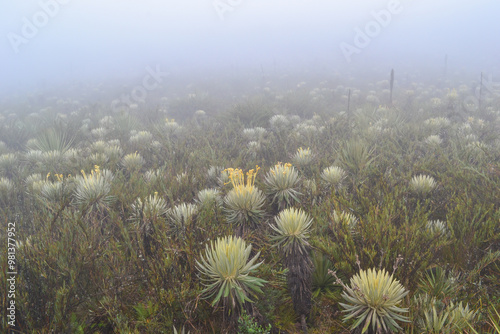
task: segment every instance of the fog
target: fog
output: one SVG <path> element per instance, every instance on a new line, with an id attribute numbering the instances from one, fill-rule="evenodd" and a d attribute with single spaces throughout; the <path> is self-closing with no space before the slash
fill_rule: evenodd
<path id="1" fill-rule="evenodd" d="M 482 71 L 498 75 L 500 54 L 500 46 L 498 42 L 500 3 L 494 0 L 466 1 L 441 0 L 437 1 L 358 0 L 354 1 L 214 0 L 163 1 L 155 0 L 132 1 L 62 0 L 21 1 L 3 1 L 0 13 L 1 52 L 2 56 L 0 95 L 4 96 L 16 92 L 23 92 L 77 82 L 95 83 L 112 80 L 126 81 L 135 76 L 143 76 L 147 66 L 171 73 L 202 73 L 206 71 L 223 74 L 240 69 L 264 71 L 272 68 L 286 71 L 316 69 L 368 72 L 372 69 L 380 69 L 388 72 L 392 68 L 420 73 L 441 73 L 447 55 L 449 72 L 476 74 Z"/>

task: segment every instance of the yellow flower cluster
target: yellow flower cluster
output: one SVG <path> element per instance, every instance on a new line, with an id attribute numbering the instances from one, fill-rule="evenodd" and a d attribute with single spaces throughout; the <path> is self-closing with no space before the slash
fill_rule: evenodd
<path id="1" fill-rule="evenodd" d="M 226 172 L 229 174 L 230 181 L 235 189 L 239 189 L 243 187 L 253 187 L 255 180 L 257 174 L 260 169 L 261 168 L 257 165 L 255 169 L 250 169 L 246 174 L 247 178 L 245 184 L 245 178 L 242 169 L 236 168 L 237 169 L 232 168 L 228 168 L 223 171 Z"/>
<path id="2" fill-rule="evenodd" d="M 98 165 L 94 165 L 94 170 L 91 170 L 90 176 L 88 177 L 92 178 L 100 176 L 101 172 L 100 171 L 100 167 Z M 86 182 L 87 180 L 87 176 L 84 170 L 82 168 L 81 172 L 85 180 Z"/>
<path id="3" fill-rule="evenodd" d="M 310 156 L 310 148 L 304 149 L 301 147 L 297 150 L 297 156 L 301 158 Z"/>
<path id="4" fill-rule="evenodd" d="M 270 172 L 274 175 L 276 175 L 275 169 L 277 171 L 282 171 L 283 175 L 285 175 L 289 173 L 291 171 L 292 165 L 291 163 L 287 163 L 283 164 L 280 162 L 278 162 L 275 166 L 275 168 L 270 170 Z"/>

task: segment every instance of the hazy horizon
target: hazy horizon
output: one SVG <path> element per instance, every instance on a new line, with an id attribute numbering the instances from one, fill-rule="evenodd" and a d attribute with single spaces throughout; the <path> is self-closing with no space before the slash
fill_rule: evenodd
<path id="1" fill-rule="evenodd" d="M 484 0 L 472 3 L 467 1 L 374 1 L 360 0 L 339 4 L 329 1 L 300 2 L 296 1 L 238 1 L 234 0 L 167 2 L 149 0 L 141 2 L 127 1 L 117 2 L 41 0 L 9 3 L 1 12 L 2 56 L 4 61 L 1 72 L 0 96 L 13 93 L 77 82 L 89 83 L 122 80 L 125 85 L 130 78 L 144 76 L 147 67 L 158 68 L 165 72 L 184 73 L 219 73 L 223 75 L 234 69 L 265 69 L 278 68 L 284 71 L 322 70 L 360 72 L 375 69 L 436 73 L 442 70 L 447 54 L 449 72 L 474 74 L 483 71 L 494 75 L 499 73 L 500 46 L 495 41 L 495 32 L 500 31 L 500 23 L 496 17 L 500 9 L 500 3 Z"/>

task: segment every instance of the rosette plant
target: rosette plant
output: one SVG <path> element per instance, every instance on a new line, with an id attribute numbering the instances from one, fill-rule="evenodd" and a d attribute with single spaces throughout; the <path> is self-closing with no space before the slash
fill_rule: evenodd
<path id="1" fill-rule="evenodd" d="M 310 165 L 314 158 L 314 157 L 310 148 L 305 149 L 301 147 L 297 150 L 297 151 L 292 157 L 292 162 L 297 166 L 302 169 L 305 168 L 309 165 Z"/>
<path id="2" fill-rule="evenodd" d="M 167 214 L 170 225 L 171 230 L 173 234 L 174 238 L 184 239 L 188 226 L 195 227 L 191 225 L 196 221 L 196 217 L 198 210 L 197 205 L 189 203 L 181 203 L 176 206 L 168 210 Z"/>
<path id="3" fill-rule="evenodd" d="M 107 170 L 100 170 L 99 166 L 96 165 L 90 174 L 86 174 L 83 170 L 81 171 L 82 175 L 76 178 L 76 188 L 74 194 L 75 204 L 83 210 L 88 215 L 96 213 L 101 213 L 109 208 L 109 206 L 114 199 L 110 194 L 111 190 L 111 186 L 113 179 L 113 175 L 111 171 Z"/>
<path id="4" fill-rule="evenodd" d="M 263 262 L 256 263 L 260 253 L 259 251 L 253 258 L 249 259 L 252 247 L 251 244 L 247 246 L 244 240 L 238 237 L 228 236 L 219 238 L 206 247 L 204 256 L 202 255 L 200 261 L 196 261 L 198 269 L 203 277 L 205 288 L 202 292 L 207 298 L 213 298 L 212 303 L 213 307 L 222 300 L 224 306 L 227 310 L 239 312 L 246 302 L 253 302 L 252 298 L 257 293 L 262 293 L 261 288 L 266 281 L 256 277 L 250 276 Z"/>
<path id="5" fill-rule="evenodd" d="M 347 314 L 344 318 L 344 322 L 352 319 L 356 320 L 350 329 L 362 328 L 361 333 L 389 333 L 402 329 L 397 322 L 409 322 L 409 318 L 401 314 L 408 312 L 408 308 L 402 308 L 398 306 L 409 292 L 385 270 L 368 269 L 367 271 L 362 270 L 351 278 L 350 282 L 350 286 L 343 285 L 344 289 L 342 296 L 347 303 L 339 303 Z"/>
<path id="6" fill-rule="evenodd" d="M 435 180 L 432 176 L 424 175 L 415 175 L 411 180 L 409 185 L 411 190 L 415 193 L 420 196 L 426 196 L 436 188 L 437 184 Z"/>
<path id="7" fill-rule="evenodd" d="M 226 216 L 228 222 L 236 225 L 236 230 L 235 234 L 242 237 L 247 229 L 255 229 L 264 216 L 265 212 L 262 208 L 265 200 L 265 196 L 254 184 L 257 172 L 260 168 L 257 166 L 256 170 L 252 169 L 246 173 L 247 178 L 245 183 L 245 178 L 241 169 L 228 169 L 230 182 L 233 186 L 224 199 Z"/>
<path id="8" fill-rule="evenodd" d="M 300 194 L 296 189 L 297 189 L 300 178 L 298 171 L 289 163 L 281 164 L 283 163 L 279 163 L 270 169 L 265 178 L 265 183 L 267 186 L 267 193 L 273 197 L 273 202 L 278 202 L 278 209 L 281 210 L 285 208 L 285 206 L 289 206 L 293 204 L 293 202 L 300 202 L 298 198 Z"/>
<path id="9" fill-rule="evenodd" d="M 157 192 L 144 199 L 138 198 L 136 200 L 132 205 L 132 213 L 131 220 L 142 237 L 144 247 L 146 255 L 152 255 L 152 250 L 151 244 L 153 241 L 153 234 L 157 229 L 162 227 L 164 219 L 168 211 L 167 204 L 165 200 L 159 196 Z"/>
<path id="10" fill-rule="evenodd" d="M 331 166 L 324 169 L 321 175 L 321 178 L 330 186 L 334 187 L 335 189 L 341 187 L 342 182 L 348 174 L 341 168 L 336 166 Z"/>
<path id="11" fill-rule="evenodd" d="M 307 213 L 299 209 L 289 208 L 280 212 L 278 216 L 275 218 L 276 224 L 271 226 L 275 233 L 271 240 L 275 242 L 275 246 L 280 248 L 284 256 L 285 264 L 289 270 L 287 274 L 287 281 L 296 313 L 300 315 L 302 328 L 306 333 L 306 318 L 309 314 L 311 309 L 311 298 L 312 294 L 311 290 L 313 266 L 309 253 L 310 249 L 310 245 L 307 241 L 312 223 L 312 220 Z"/>

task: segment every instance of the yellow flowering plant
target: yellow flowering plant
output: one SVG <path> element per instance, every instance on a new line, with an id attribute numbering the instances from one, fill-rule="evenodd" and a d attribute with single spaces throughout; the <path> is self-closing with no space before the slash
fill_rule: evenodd
<path id="1" fill-rule="evenodd" d="M 226 196 L 224 200 L 227 217 L 228 222 L 237 226 L 238 230 L 237 234 L 242 235 L 246 227 L 254 229 L 264 216 L 264 212 L 262 208 L 264 204 L 265 198 L 264 194 L 254 185 L 256 177 L 260 167 L 256 166 L 256 168 L 249 170 L 246 174 L 246 182 L 245 175 L 241 169 L 237 169 L 229 168 L 225 170 L 229 175 L 230 182 L 233 187 Z"/>

